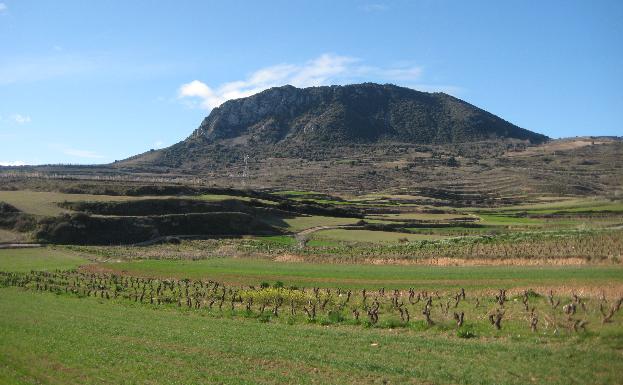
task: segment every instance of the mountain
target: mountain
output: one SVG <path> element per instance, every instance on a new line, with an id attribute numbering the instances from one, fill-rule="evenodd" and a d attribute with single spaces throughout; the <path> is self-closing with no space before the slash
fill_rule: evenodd
<path id="1" fill-rule="evenodd" d="M 485 179 L 480 176 L 502 166 L 510 166 L 513 160 L 495 160 L 507 151 L 517 151 L 548 142 L 548 137 L 519 127 L 469 103 L 444 93 L 428 93 L 393 85 L 365 84 L 298 88 L 289 85 L 269 89 L 249 97 L 227 101 L 211 112 L 188 138 L 168 148 L 152 150 L 110 165 L 114 171 L 134 175 L 164 175 L 168 177 L 199 178 L 206 183 L 222 186 L 344 191 L 356 193 L 427 186 L 434 189 L 440 182 L 455 181 L 465 178 L 480 178 L 474 191 L 486 188 L 490 180 L 498 180 L 499 173 Z M 508 179 L 508 186 L 522 187 L 521 182 L 516 184 Z M 503 175 L 513 174 L 512 166 Z"/>
<path id="2" fill-rule="evenodd" d="M 270 89 L 249 97 L 230 101 L 213 110 L 188 140 L 203 139 L 209 142 L 222 142 L 236 144 L 255 142 L 260 143 L 278 143 L 284 141 L 302 142 L 317 141 L 337 145 L 342 141 L 361 143 L 384 141 L 445 144 L 499 138 L 510 138 L 540 142 L 547 140 L 545 136 L 518 127 L 498 117 L 461 100 L 443 93 L 428 93 L 398 86 L 365 83 L 343 86 L 312 87 L 300 89 L 289 85 Z"/>
<path id="3" fill-rule="evenodd" d="M 149 152 L 118 162 L 116 166 L 155 169 L 171 168 L 203 171 L 219 169 L 248 157 L 256 158 L 279 157 L 299 157 L 319 160 L 332 154 L 338 156 L 344 148 L 365 147 L 367 151 L 374 147 L 397 143 L 409 145 L 447 145 L 485 141 L 514 140 L 529 144 L 542 143 L 548 140 L 546 136 L 518 127 L 490 113 L 459 99 L 443 93 L 429 93 L 387 84 L 364 83 L 351 85 L 298 88 L 288 85 L 269 89 L 249 97 L 227 101 L 213 110 L 187 139 L 168 148 Z"/>
<path id="4" fill-rule="evenodd" d="M 623 184 L 623 138 L 590 136 L 551 140 L 543 135 L 523 129 L 464 101 L 442 93 L 428 93 L 391 85 L 366 83 L 346 86 L 313 87 L 301 89 L 290 86 L 273 88 L 249 97 L 229 101 L 214 109 L 188 138 L 167 148 L 149 151 L 112 164 L 75 166 L 59 165 L 27 166 L 6 169 L 9 178 L 15 172 L 66 178 L 114 178 L 155 182 L 190 183 L 194 185 L 228 188 L 310 191 L 350 196 L 387 194 L 429 205 L 466 205 L 510 202 L 545 196 L 597 196 L 620 197 Z"/>

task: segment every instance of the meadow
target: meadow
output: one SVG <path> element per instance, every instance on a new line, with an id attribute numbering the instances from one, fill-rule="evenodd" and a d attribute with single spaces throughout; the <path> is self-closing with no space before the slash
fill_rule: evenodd
<path id="1" fill-rule="evenodd" d="M 32 270 L 43 271 L 64 270 L 73 269 L 90 261 L 77 253 L 60 249 L 48 248 L 25 248 L 23 249 L 0 249 L 0 271 L 27 272 Z"/>
<path id="2" fill-rule="evenodd" d="M 256 259 L 214 258 L 196 261 L 190 260 L 144 260 L 114 263 L 106 263 L 95 265 L 92 269 L 127 274 L 142 277 L 210 279 L 230 284 L 259 285 L 263 282 L 273 284 L 278 281 L 282 282 L 287 286 L 362 288 L 392 288 L 404 289 L 415 287 L 426 289 L 457 289 L 461 287 L 483 289 L 544 287 L 561 285 L 567 288 L 594 289 L 615 284 L 619 289 L 623 289 L 623 267 L 618 265 L 610 266 L 445 266 L 346 264 L 335 264 L 284 262 Z"/>
<path id="3" fill-rule="evenodd" d="M 437 332 L 396 329 L 365 328 L 349 325 L 329 327 L 318 324 L 290 324 L 240 318 L 218 317 L 177 309 L 162 310 L 132 303 L 119 304 L 93 298 L 79 298 L 5 288 L 0 290 L 0 308 L 4 310 L 0 320 L 0 384 L 49 384 L 70 383 L 93 384 L 185 384 L 189 383 L 266 384 L 379 384 L 424 383 L 447 384 L 617 384 L 623 365 L 620 355 L 623 338 L 620 332 L 585 336 L 546 337 L 527 333 L 465 339 L 457 338 L 453 332 Z"/>

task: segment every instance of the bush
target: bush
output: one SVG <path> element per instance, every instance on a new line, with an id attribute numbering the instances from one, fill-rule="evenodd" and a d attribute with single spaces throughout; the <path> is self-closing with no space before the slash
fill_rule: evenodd
<path id="1" fill-rule="evenodd" d="M 4 202 L 0 202 L 0 228 L 21 232 L 25 232 L 34 230 L 36 225 L 36 221 L 34 216 L 29 214 L 24 213 L 10 204 Z"/>
<path id="2" fill-rule="evenodd" d="M 339 323 L 344 321 L 345 320 L 343 315 L 340 311 L 336 310 L 330 310 L 328 314 L 328 320 L 332 323 Z"/>
<path id="3" fill-rule="evenodd" d="M 457 330 L 457 336 L 460 338 L 468 339 L 477 337 L 476 336 L 476 334 L 472 330 L 466 329 L 461 329 Z"/>

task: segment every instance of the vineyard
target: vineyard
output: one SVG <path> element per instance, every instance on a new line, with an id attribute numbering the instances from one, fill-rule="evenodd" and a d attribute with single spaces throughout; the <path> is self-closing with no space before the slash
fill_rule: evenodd
<path id="1" fill-rule="evenodd" d="M 283 282 L 243 287 L 229 286 L 212 280 L 168 279 L 163 280 L 110 274 L 98 274 L 75 271 L 33 271 L 28 273 L 0 272 L 0 285 L 17 287 L 38 292 L 47 292 L 59 295 L 70 295 L 82 298 L 91 297 L 111 301 L 127 301 L 154 307 L 170 307 L 208 313 L 212 316 L 255 318 L 262 322 L 286 322 L 290 324 L 300 322 L 317 323 L 321 325 L 342 324 L 360 325 L 367 327 L 424 329 L 433 328 L 442 331 L 456 329 L 457 337 L 470 338 L 479 335 L 493 335 L 496 331 L 529 332 L 550 335 L 591 332 L 598 333 L 603 329 L 621 329 L 620 313 L 623 297 L 606 297 L 609 288 L 603 288 L 598 297 L 585 296 L 574 291 L 568 296 L 556 293 L 551 289 L 544 294 L 530 290 L 477 290 L 470 292 L 462 288 L 456 291 L 420 290 L 413 288 L 406 290 L 380 288 L 376 290 L 355 290 L 336 288 L 312 288 L 284 287 Z"/>
<path id="2" fill-rule="evenodd" d="M 292 237 L 262 237 L 242 239 L 219 239 L 195 241 L 191 240 L 172 245 L 161 245 L 139 248 L 120 246 L 71 246 L 71 250 L 79 251 L 105 259 L 116 258 L 125 260 L 144 259 L 185 259 L 198 260 L 219 257 L 246 257 L 274 259 L 284 255 L 295 256 L 294 260 L 299 261 L 323 263 L 373 263 L 384 262 L 419 264 L 513 264 L 584 264 L 590 263 L 619 264 L 623 255 L 623 230 L 575 230 L 569 231 L 512 233 L 486 236 L 457 237 L 445 239 L 417 240 L 389 243 L 310 241 L 303 247 Z"/>

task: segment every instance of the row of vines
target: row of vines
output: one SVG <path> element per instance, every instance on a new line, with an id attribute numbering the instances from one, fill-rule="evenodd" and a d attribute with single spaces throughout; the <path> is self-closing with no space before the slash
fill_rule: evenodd
<path id="1" fill-rule="evenodd" d="M 273 286 L 228 286 L 215 281 L 189 280 L 165 280 L 99 273 L 89 273 L 73 270 L 67 271 L 18 273 L 14 272 L 0 272 L 0 286 L 11 286 L 33 291 L 86 298 L 91 297 L 106 301 L 129 302 L 147 306 L 176 308 L 187 311 L 206 312 L 210 314 L 256 318 L 262 321 L 283 320 L 289 323 L 306 322 L 326 324 L 352 324 L 376 327 L 457 330 L 458 336 L 467 337 L 495 332 L 508 328 L 511 332 L 520 331 L 553 335 L 592 332 L 598 332 L 605 327 L 621 327 L 621 319 L 617 317 L 623 304 L 623 297 L 611 298 L 602 295 L 598 298 L 583 298 L 575 293 L 565 297 L 557 295 L 553 290 L 543 293 L 528 290 L 512 294 L 503 289 L 483 293 L 468 293 L 464 289 L 446 292 L 410 289 L 406 290 L 367 289 L 356 290 L 285 287 L 281 284 Z"/>

